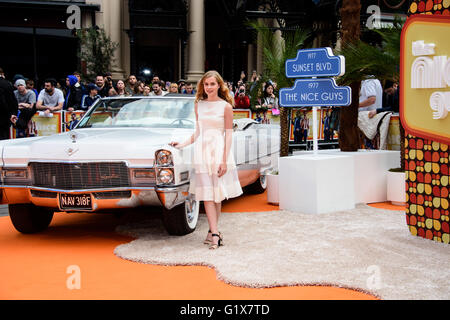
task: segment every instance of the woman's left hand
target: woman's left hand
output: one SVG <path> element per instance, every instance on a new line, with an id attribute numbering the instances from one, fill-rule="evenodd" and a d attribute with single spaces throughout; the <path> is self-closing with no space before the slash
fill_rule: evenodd
<path id="1" fill-rule="evenodd" d="M 226 163 L 222 163 L 219 167 L 218 172 L 218 176 L 219 178 L 225 175 L 227 171 L 227 165 Z"/>

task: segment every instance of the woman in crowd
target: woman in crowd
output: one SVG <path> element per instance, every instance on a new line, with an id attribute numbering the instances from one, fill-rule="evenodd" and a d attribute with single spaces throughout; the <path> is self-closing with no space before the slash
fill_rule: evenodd
<path id="1" fill-rule="evenodd" d="M 169 89 L 169 93 L 178 93 L 178 87 L 177 83 L 171 83 Z"/>
<path id="2" fill-rule="evenodd" d="M 120 96 L 125 97 L 130 95 L 126 92 L 125 85 L 125 84 L 123 80 L 118 80 L 117 83 L 117 96 Z"/>
<path id="3" fill-rule="evenodd" d="M 271 82 L 267 82 L 265 86 L 264 92 L 263 96 L 262 107 L 272 110 L 272 115 L 280 115 L 278 99 L 275 95 L 274 92 L 274 87 L 272 83 Z"/>
<path id="4" fill-rule="evenodd" d="M 135 85 L 133 91 L 133 96 L 142 96 L 144 95 L 144 91 L 145 83 L 138 81 Z"/>
<path id="5" fill-rule="evenodd" d="M 151 86 L 147 85 L 144 86 L 144 91 L 143 95 L 145 96 L 149 96 L 152 91 L 152 90 Z"/>

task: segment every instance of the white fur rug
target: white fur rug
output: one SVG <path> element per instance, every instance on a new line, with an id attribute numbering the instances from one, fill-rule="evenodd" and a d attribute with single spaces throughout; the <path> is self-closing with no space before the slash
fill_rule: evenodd
<path id="1" fill-rule="evenodd" d="M 201 214 L 196 232 L 183 237 L 168 236 L 159 219 L 154 217 L 128 223 L 117 228 L 117 232 L 134 237 L 135 241 L 118 246 L 114 254 L 124 259 L 141 263 L 163 265 L 203 265 L 215 268 L 220 279 L 232 285 L 257 288 L 302 285 L 319 285 L 343 287 L 370 293 L 383 299 L 450 299 L 450 270 L 447 265 L 450 260 L 450 246 L 410 235 L 404 213 L 373 208 L 362 204 L 354 210 L 322 215 L 310 215 L 281 211 L 258 213 L 223 213 L 220 222 L 220 229 L 224 236 L 225 245 L 217 250 L 210 250 L 202 243 L 208 231 L 206 216 Z"/>

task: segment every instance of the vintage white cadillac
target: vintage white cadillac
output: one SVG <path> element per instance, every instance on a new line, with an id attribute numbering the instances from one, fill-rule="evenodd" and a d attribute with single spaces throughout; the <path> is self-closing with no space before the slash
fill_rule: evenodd
<path id="1" fill-rule="evenodd" d="M 162 218 L 169 235 L 184 235 L 194 231 L 197 224 L 200 205 L 188 191 L 191 173 L 193 147 L 188 147 L 183 150 L 178 150 L 168 145 L 169 141 L 184 141 L 193 133 L 195 125 L 194 98 L 186 96 L 167 96 L 163 97 L 144 97 L 110 98 L 99 100 L 84 116 L 73 131 L 52 136 L 0 141 L 1 203 L 8 204 L 10 217 L 15 228 L 22 233 L 35 233 L 45 230 L 49 225 L 55 212 L 95 212 L 121 208 L 132 208 L 143 206 L 152 210 L 152 206 L 163 206 Z M 279 146 L 279 126 L 259 124 L 250 119 L 241 119 L 234 122 L 233 149 L 242 187 L 251 192 L 263 192 L 266 186 L 265 173 L 278 166 Z"/>

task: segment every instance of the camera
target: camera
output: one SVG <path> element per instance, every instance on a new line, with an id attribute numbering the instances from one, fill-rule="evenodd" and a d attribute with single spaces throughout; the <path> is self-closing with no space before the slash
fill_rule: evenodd
<path id="1" fill-rule="evenodd" d="M 246 92 L 245 91 L 244 89 L 239 89 L 239 93 L 241 94 Z"/>

